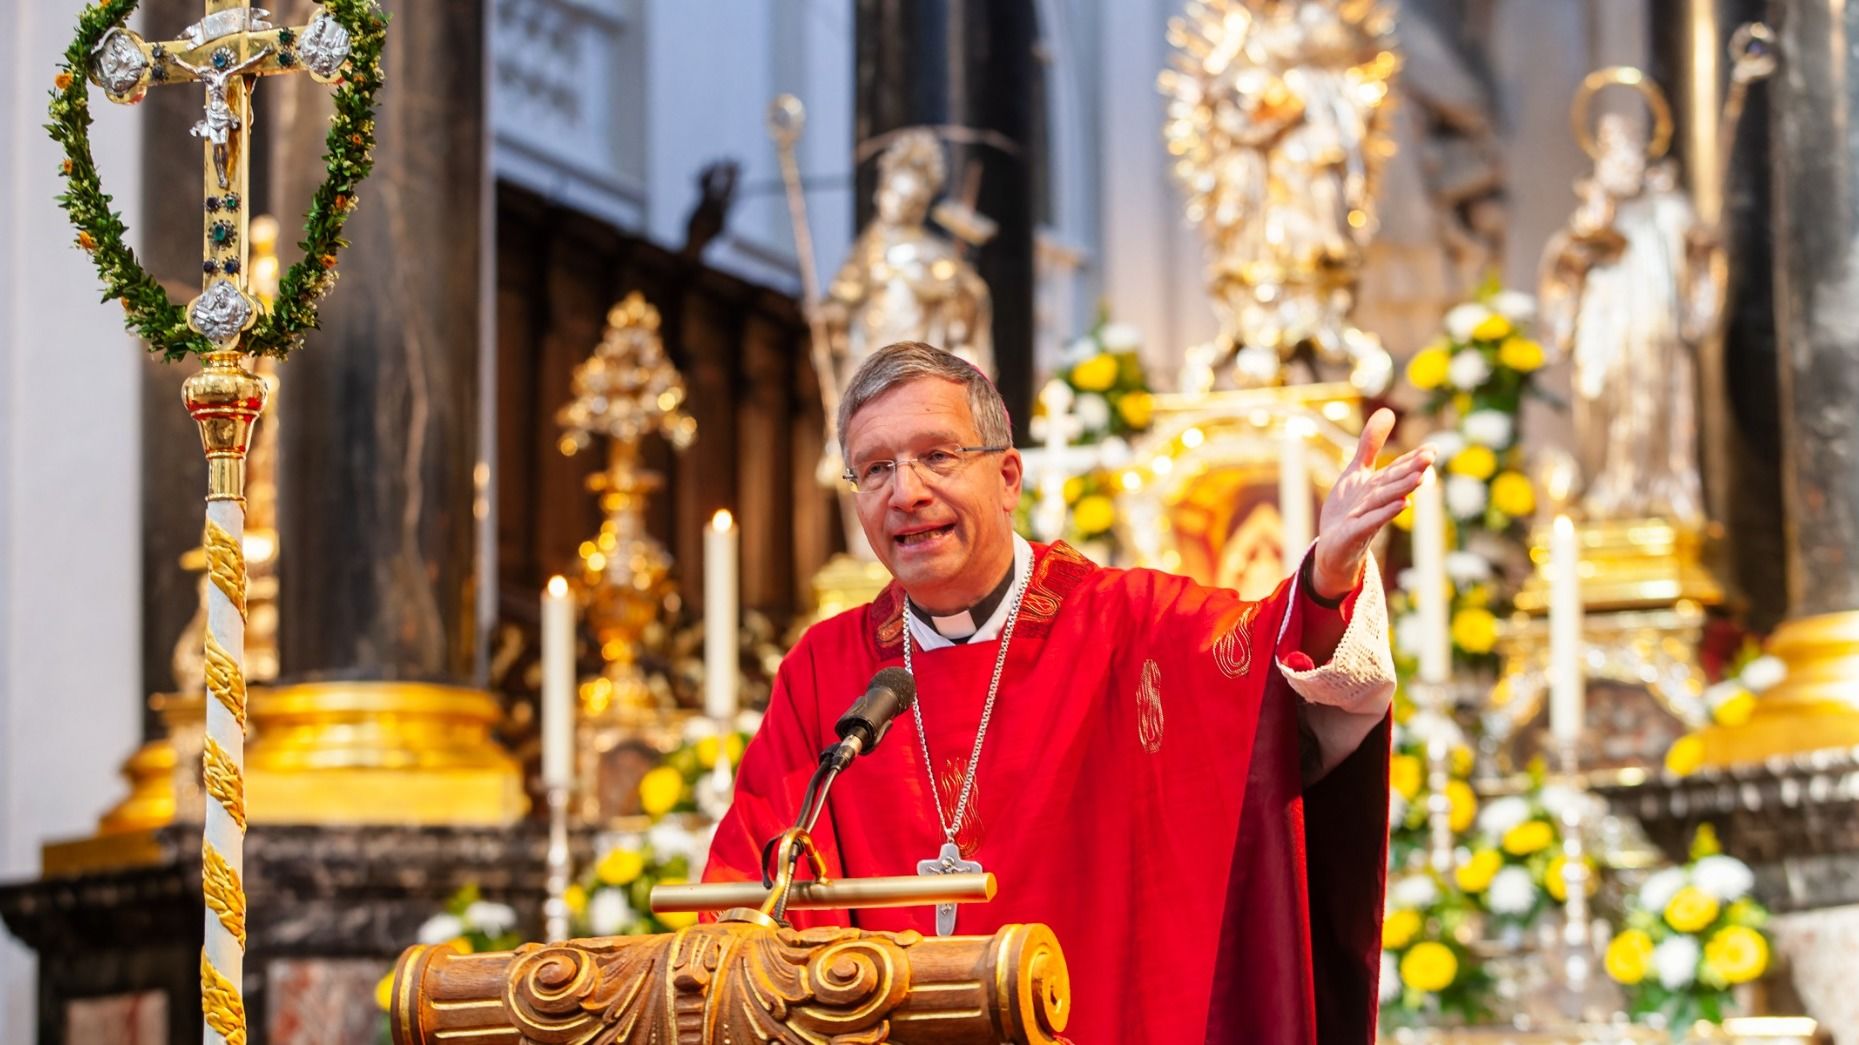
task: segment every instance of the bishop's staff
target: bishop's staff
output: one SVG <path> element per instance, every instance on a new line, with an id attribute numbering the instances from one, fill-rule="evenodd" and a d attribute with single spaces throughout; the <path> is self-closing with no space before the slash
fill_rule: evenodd
<path id="1" fill-rule="evenodd" d="M 244 353 L 285 357 L 317 323 L 317 303 L 333 286 L 342 228 L 353 209 L 355 187 L 372 169 L 374 94 L 380 82 L 386 21 L 373 0 L 327 0 L 304 26 L 276 26 L 248 0 L 204 0 L 204 16 L 174 39 L 151 43 L 124 26 L 137 0 L 106 0 L 86 7 L 53 87 L 49 131 L 65 150 L 63 205 L 77 230 L 77 245 L 92 255 L 108 299 L 120 302 L 128 325 L 169 362 L 198 356 L 204 367 L 184 383 L 184 403 L 198 425 L 209 470 L 203 541 L 209 578 L 204 663 L 208 693 L 203 758 L 204 789 L 212 799 L 203 809 L 202 888 L 206 911 L 200 974 L 205 1044 L 245 1045 L 248 1027 L 242 990 L 248 924 L 242 847 L 247 824 L 244 794 L 246 564 L 243 551 L 245 462 L 254 426 L 266 403 L 266 384 L 244 364 Z M 206 89 L 202 117 L 190 133 L 203 141 L 203 187 L 192 202 L 202 213 L 202 292 L 184 307 L 175 304 L 124 243 L 125 226 L 102 189 L 90 147 L 89 80 L 100 86 L 112 102 L 134 104 L 154 85 L 194 82 Z M 259 77 L 304 71 L 322 83 L 338 83 L 325 160 L 328 176 L 314 195 L 305 221 L 304 258 L 285 275 L 269 308 L 250 291 L 247 138 L 252 120 L 250 94 Z"/>
<path id="2" fill-rule="evenodd" d="M 816 266 L 804 191 L 794 148 L 805 126 L 806 110 L 798 98 L 790 94 L 782 94 L 771 103 L 766 119 L 767 130 L 775 142 L 792 225 L 803 290 L 803 308 L 809 326 L 810 356 L 819 386 L 825 421 L 824 448 L 818 468 L 818 480 L 827 486 L 838 482 L 841 470 L 836 429 L 840 392 L 830 344 L 819 311 L 822 298 Z"/>

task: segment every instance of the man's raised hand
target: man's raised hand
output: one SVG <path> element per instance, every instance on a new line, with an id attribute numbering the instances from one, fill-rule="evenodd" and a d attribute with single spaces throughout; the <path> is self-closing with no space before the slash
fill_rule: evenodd
<path id="1" fill-rule="evenodd" d="M 1353 590 L 1358 581 L 1369 546 L 1381 529 L 1403 509 L 1407 496 L 1419 487 L 1426 469 L 1434 462 L 1435 452 L 1431 446 L 1420 446 L 1378 469 L 1375 464 L 1396 421 L 1392 412 L 1384 408 L 1376 411 L 1363 430 L 1354 457 L 1345 468 L 1322 505 L 1311 580 L 1320 596 L 1339 597 Z"/>

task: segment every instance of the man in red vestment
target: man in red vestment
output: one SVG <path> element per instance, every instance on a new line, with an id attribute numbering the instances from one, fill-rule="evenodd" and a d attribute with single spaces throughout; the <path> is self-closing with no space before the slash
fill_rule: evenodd
<path id="1" fill-rule="evenodd" d="M 1260 603 L 1151 569 L 1101 569 L 1064 544 L 1030 545 L 1011 530 L 1023 472 L 1000 397 L 988 380 L 963 361 L 922 343 L 900 343 L 874 353 L 847 384 L 838 428 L 863 530 L 895 581 L 873 602 L 813 626 L 780 665 L 767 714 L 741 765 L 734 805 L 719 827 L 704 874 L 707 880 L 760 879 L 763 845 L 791 824 L 836 720 L 880 668 L 905 666 L 917 685 L 916 711 L 899 716 L 884 743 L 846 770 L 812 833 L 833 876 L 911 875 L 952 846 L 999 879 L 993 902 L 955 908 L 954 932 L 986 935 L 1009 923 L 1044 922 L 1055 930 L 1068 961 L 1074 1002 L 1066 1037 L 1082 1045 L 1203 1042 L 1372 1042 L 1374 1033 L 1388 803 L 1388 712 L 1393 686 L 1384 604 L 1367 546 L 1419 484 L 1431 451 L 1417 451 L 1376 469 L 1393 417 L 1378 411 L 1321 510 L 1320 533 L 1295 576 Z M 790 913 L 794 924 L 937 932 L 934 908 Z"/>

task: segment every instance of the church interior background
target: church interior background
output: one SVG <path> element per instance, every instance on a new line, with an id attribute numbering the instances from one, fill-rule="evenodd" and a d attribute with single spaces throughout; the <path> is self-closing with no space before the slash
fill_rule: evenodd
<path id="1" fill-rule="evenodd" d="M 1098 562 L 1160 566 L 1257 595 L 1277 584 L 1374 405 L 1400 411 L 1399 444 L 1435 443 L 1442 464 L 1384 547 L 1399 669 L 1381 1023 L 1390 1041 L 1859 1041 L 1859 565 L 1859 442 L 1846 422 L 1859 369 L 1844 266 L 1858 237 L 1852 63 L 1859 13 L 1827 0 L 827 0 L 383 0 L 390 16 L 373 158 L 332 293 L 302 355 L 257 370 L 271 391 L 248 462 L 245 522 L 247 1014 L 254 1043 L 384 1042 L 391 966 L 415 942 L 503 952 L 526 940 L 675 931 L 695 916 L 650 913 L 650 888 L 693 878 L 781 655 L 810 620 L 869 599 L 883 575 L 844 525 L 823 406 L 865 351 L 922 337 L 991 368 L 1028 455 L 1023 534 L 1070 541 Z M 44 133 L 46 95 L 84 4 L 39 0 L 12 9 L 5 47 L 0 276 L 0 943 L 0 1041 L 175 1043 L 200 1036 L 201 873 L 214 571 L 197 499 L 209 472 L 181 393 L 191 371 L 137 351 L 58 206 L 61 147 Z M 136 107 L 93 103 L 92 145 L 140 260 L 177 301 L 195 294 L 200 90 L 158 88 Z M 254 90 L 245 268 L 262 309 L 299 253 L 294 222 L 321 177 L 329 91 L 282 75 Z M 201 0 L 144 0 L 127 24 L 152 42 L 200 20 Z M 304 25 L 320 7 L 278 0 L 276 25 Z"/>

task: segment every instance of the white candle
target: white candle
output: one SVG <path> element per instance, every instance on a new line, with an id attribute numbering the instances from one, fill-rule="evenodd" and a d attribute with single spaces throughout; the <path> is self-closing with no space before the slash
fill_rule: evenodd
<path id="1" fill-rule="evenodd" d="M 721 723 L 733 720 L 737 710 L 738 652 L 738 535 L 730 512 L 719 509 L 705 533 L 705 714 Z"/>
<path id="2" fill-rule="evenodd" d="M 1429 467 L 1414 497 L 1414 568 L 1417 586 L 1415 600 L 1420 632 L 1419 680 L 1428 683 L 1445 683 L 1451 669 L 1451 651 L 1448 622 L 1450 591 L 1445 570 L 1446 536 L 1441 484 L 1434 470 Z"/>
<path id="3" fill-rule="evenodd" d="M 1311 424 L 1305 418 L 1290 418 L 1284 426 L 1280 447 L 1279 498 L 1284 556 L 1287 572 L 1298 564 L 1301 556 L 1312 540 L 1311 523 L 1311 494 L 1306 440 L 1311 433 Z"/>
<path id="4" fill-rule="evenodd" d="M 1558 515 L 1553 522 L 1549 558 L 1550 578 L 1549 605 L 1550 627 L 1550 722 L 1552 735 L 1559 741 L 1572 743 L 1579 739 L 1583 726 L 1585 690 L 1582 626 L 1583 609 L 1579 577 L 1580 552 L 1573 523 L 1567 515 Z"/>
<path id="5" fill-rule="evenodd" d="M 571 786 L 574 741 L 576 676 L 574 653 L 575 606 L 564 577 L 554 576 L 548 583 L 541 599 L 541 641 L 542 685 L 541 722 L 543 748 L 542 773 L 545 788 Z"/>

